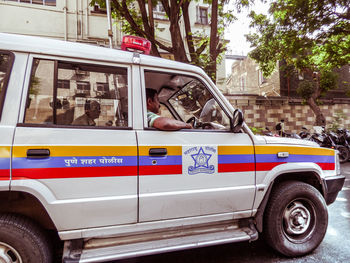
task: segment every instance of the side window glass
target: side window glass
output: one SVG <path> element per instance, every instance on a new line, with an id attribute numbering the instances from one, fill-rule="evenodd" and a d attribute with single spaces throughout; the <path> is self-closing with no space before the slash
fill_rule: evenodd
<path id="1" fill-rule="evenodd" d="M 13 56 L 9 53 L 1 52 L 0 50 L 0 118 L 1 116 L 2 110 L 5 99 L 7 85 L 11 71 L 13 60 Z"/>
<path id="2" fill-rule="evenodd" d="M 25 123 L 35 124 L 54 125 L 91 126 L 109 126 L 128 127 L 128 103 L 127 80 L 127 68 L 108 67 L 64 62 L 39 59 L 35 59 L 31 76 L 29 95 L 26 106 Z"/>
<path id="3" fill-rule="evenodd" d="M 147 89 L 153 89 L 157 91 L 159 100 L 161 107 L 160 115 L 164 117 L 172 117 L 186 122 L 195 119 L 194 126 L 195 129 L 205 129 L 226 130 L 230 130 L 230 122 L 228 117 L 206 86 L 200 81 L 194 77 L 167 73 L 163 73 L 151 71 L 145 71 L 145 83 Z"/>
<path id="4" fill-rule="evenodd" d="M 199 128 L 205 129 L 209 129 L 230 130 L 230 124 L 229 119 L 212 95 L 204 85 L 200 81 L 193 79 L 184 86 L 184 87 L 172 96 L 169 100 L 169 102 L 183 120 L 187 120 L 194 117 L 198 120 Z"/>

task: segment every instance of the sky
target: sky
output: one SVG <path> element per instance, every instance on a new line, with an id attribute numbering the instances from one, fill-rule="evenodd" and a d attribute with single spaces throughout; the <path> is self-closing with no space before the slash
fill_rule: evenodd
<path id="1" fill-rule="evenodd" d="M 247 17 L 251 10 L 253 10 L 258 13 L 265 13 L 266 15 L 269 5 L 262 3 L 258 0 L 256 0 L 256 4 L 249 9 L 245 9 L 240 13 L 235 13 L 235 15 L 238 19 L 229 26 L 225 32 L 225 39 L 229 40 L 228 49 L 232 51 L 232 54 L 237 55 L 247 55 L 250 50 L 251 50 L 250 45 L 246 40 L 244 35 L 248 33 L 254 29 L 249 29 L 250 19 Z M 226 75 L 229 75 L 231 70 L 231 66 L 234 60 L 226 60 Z"/>

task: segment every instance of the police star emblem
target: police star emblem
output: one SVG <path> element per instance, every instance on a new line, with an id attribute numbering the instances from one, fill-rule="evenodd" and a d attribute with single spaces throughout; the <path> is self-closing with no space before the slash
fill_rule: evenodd
<path id="1" fill-rule="evenodd" d="M 214 173 L 215 170 L 214 165 L 209 165 L 209 161 L 212 155 L 212 154 L 205 153 L 202 147 L 201 146 L 198 152 L 199 153 L 193 154 L 191 156 L 194 161 L 194 166 L 189 166 L 188 169 L 188 173 L 192 175 L 195 174 L 201 173 L 205 173 L 209 174 Z"/>

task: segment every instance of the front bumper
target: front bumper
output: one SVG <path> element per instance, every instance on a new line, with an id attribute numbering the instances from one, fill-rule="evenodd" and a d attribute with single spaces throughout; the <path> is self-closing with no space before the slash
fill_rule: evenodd
<path id="1" fill-rule="evenodd" d="M 332 204 L 335 200 L 339 192 L 342 188 L 344 184 L 345 180 L 345 176 L 335 176 L 333 177 L 329 177 L 322 180 L 324 180 L 325 192 L 325 200 L 327 204 L 328 205 Z"/>

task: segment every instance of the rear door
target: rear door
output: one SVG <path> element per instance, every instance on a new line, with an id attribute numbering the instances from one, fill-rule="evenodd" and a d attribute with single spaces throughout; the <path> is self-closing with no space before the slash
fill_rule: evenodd
<path id="1" fill-rule="evenodd" d="M 178 71 L 160 71 L 144 68 L 142 72 L 144 88 L 158 89 L 160 101 L 166 104 L 162 109 L 161 115 L 185 121 L 192 117 L 201 122 L 202 126 L 191 130 L 169 131 L 160 131 L 153 128 L 147 128 L 146 118 L 144 119 L 145 129 L 137 132 L 139 145 L 140 163 L 139 173 L 140 209 L 140 221 L 147 221 L 222 214 L 239 217 L 250 216 L 255 194 L 255 175 L 254 152 L 252 141 L 246 133 L 231 133 L 230 128 L 230 123 L 227 111 L 220 102 L 216 94 L 202 78 L 190 76 Z"/>
<path id="2" fill-rule="evenodd" d="M 13 150 L 13 176 L 12 189 L 32 192 L 36 196 L 40 195 L 49 212 L 53 214 L 59 231 L 137 222 L 137 157 L 136 136 L 132 129 L 130 102 L 131 87 L 130 66 L 71 59 L 65 59 L 42 56 L 34 56 L 30 58 L 29 76 L 25 85 L 27 91 L 23 99 L 20 120 L 16 128 Z"/>

